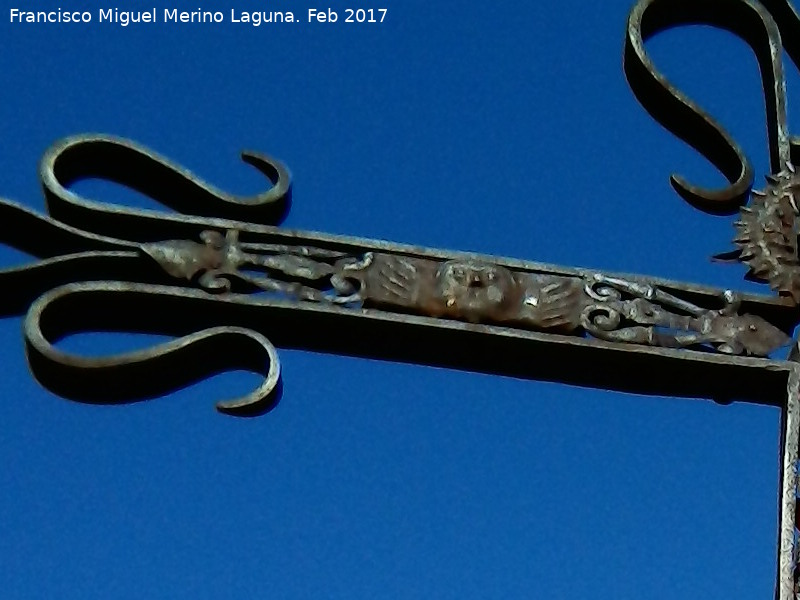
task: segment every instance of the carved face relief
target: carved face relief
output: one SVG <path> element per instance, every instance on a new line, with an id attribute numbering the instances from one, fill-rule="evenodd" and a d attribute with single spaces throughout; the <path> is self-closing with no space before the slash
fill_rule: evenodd
<path id="1" fill-rule="evenodd" d="M 519 293 L 517 284 L 511 272 L 503 267 L 489 263 L 474 261 L 452 260 L 442 264 L 436 272 L 436 288 L 440 299 L 444 304 L 443 310 L 445 314 L 455 317 L 464 318 L 474 322 L 490 319 L 500 319 L 517 298 Z"/>

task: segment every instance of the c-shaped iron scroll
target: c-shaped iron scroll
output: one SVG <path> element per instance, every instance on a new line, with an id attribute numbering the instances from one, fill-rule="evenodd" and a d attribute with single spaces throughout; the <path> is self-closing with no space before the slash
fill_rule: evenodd
<path id="1" fill-rule="evenodd" d="M 731 358 L 767 357 L 785 347 L 798 316 L 792 305 L 780 299 L 743 296 L 732 310 L 719 290 L 655 280 L 643 280 L 516 260 L 319 233 L 288 230 L 271 225 L 285 214 L 290 192 L 289 172 L 276 160 L 248 153 L 244 158 L 268 176 L 274 187 L 252 198 L 235 197 L 209 186 L 185 169 L 132 142 L 106 136 L 77 136 L 55 144 L 44 156 L 40 172 L 50 217 L 7 201 L 0 201 L 0 239 L 38 259 L 28 265 L 0 270 L 0 314 L 26 314 L 24 329 L 29 364 L 38 381 L 61 396 L 88 402 L 131 401 L 154 397 L 230 367 L 254 370 L 265 376 L 261 385 L 247 396 L 218 404 L 220 410 L 234 414 L 259 414 L 274 406 L 280 392 L 279 365 L 273 342 L 278 346 L 423 363 L 606 387 L 619 362 L 641 361 L 642 367 L 624 381 L 630 391 L 698 395 L 694 377 L 668 377 L 655 386 L 646 364 L 680 348 L 692 352 L 670 355 L 674 365 L 711 361 L 725 371 Z M 67 334 L 98 330 L 166 334 L 176 339 L 144 350 L 103 357 L 83 357 L 61 351 L 55 344 Z M 66 187 L 80 177 L 101 177 L 136 188 L 177 212 L 134 209 L 83 198 Z M 734 375 L 727 375 L 708 389 L 715 397 L 759 393 Z M 589 370 L 569 368 L 574 361 L 607 366 Z M 629 336 L 643 327 L 654 335 Z"/>
<path id="2" fill-rule="evenodd" d="M 694 186 L 679 175 L 671 175 L 671 182 L 680 195 L 694 206 L 714 214 L 732 214 L 747 201 L 753 182 L 753 169 L 742 149 L 722 127 L 659 72 L 646 52 L 644 44 L 647 39 L 666 29 L 692 24 L 711 25 L 731 31 L 751 46 L 758 60 L 766 103 L 766 112 L 771 166 L 774 174 L 784 170 L 789 160 L 800 161 L 800 143 L 790 137 L 786 120 L 786 93 L 782 59 L 783 39 L 787 40 L 786 49 L 795 64 L 800 56 L 800 18 L 787 0 L 765 0 L 761 3 L 751 0 L 639 0 L 629 15 L 623 66 L 631 87 L 640 102 L 656 120 L 696 149 L 718 168 L 731 184 L 723 189 L 713 190 Z"/>
<path id="3" fill-rule="evenodd" d="M 154 240 L 198 239 L 204 231 L 229 231 L 240 219 L 262 223 L 278 223 L 288 209 L 291 186 L 288 170 L 279 162 L 263 155 L 243 152 L 243 159 L 263 172 L 273 184 L 271 190 L 253 197 L 236 197 L 210 186 L 182 167 L 128 140 L 98 134 L 70 137 L 53 145 L 42 158 L 40 175 L 50 216 L 43 216 L 10 201 L 0 201 L 0 239 L 38 259 L 32 263 L 0 270 L 4 291 L 0 304 L 2 314 L 19 314 L 29 308 L 24 327 L 30 369 L 41 383 L 62 396 L 88 402 L 129 401 L 157 396 L 224 369 L 239 368 L 263 373 L 264 381 L 250 395 L 217 404 L 220 410 L 234 414 L 259 414 L 274 405 L 280 393 L 278 356 L 271 342 L 261 333 L 235 325 L 236 318 L 225 320 L 226 310 L 192 308 L 203 304 L 204 294 L 188 288 L 193 282 L 170 277 L 148 251 Z M 52 345 L 67 334 L 99 330 L 146 332 L 176 335 L 178 339 L 143 350 L 99 358 L 70 355 Z M 87 176 L 111 180 L 136 189 L 177 212 L 173 214 L 130 208 L 85 199 L 66 188 L 71 183 Z"/>

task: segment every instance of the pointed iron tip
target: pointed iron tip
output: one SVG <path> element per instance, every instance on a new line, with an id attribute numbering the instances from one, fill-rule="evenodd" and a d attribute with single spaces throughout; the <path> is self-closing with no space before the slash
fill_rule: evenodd
<path id="1" fill-rule="evenodd" d="M 728 251 L 712 255 L 710 258 L 712 262 L 740 262 L 741 256 L 741 252 L 738 248 L 737 250 Z"/>

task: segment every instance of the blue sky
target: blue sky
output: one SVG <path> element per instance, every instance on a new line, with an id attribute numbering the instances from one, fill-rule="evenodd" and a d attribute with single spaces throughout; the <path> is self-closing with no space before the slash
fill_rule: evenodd
<path id="1" fill-rule="evenodd" d="M 635 396 L 439 369 L 282 350 L 284 395 L 276 409 L 259 419 L 237 419 L 214 412 L 214 401 L 251 388 L 258 379 L 249 373 L 225 374 L 162 399 L 123 406 L 89 406 L 63 400 L 38 387 L 25 366 L 19 317 L 1 321 L 0 432 L 0 589 L 4 598 L 591 598 L 599 599 L 767 598 L 774 592 L 780 412 L 769 407 Z M 713 167 L 651 120 L 629 92 L 620 64 L 629 0 L 480 3 L 471 2 L 360 4 L 389 10 L 382 24 L 343 24 L 345 2 L 332 1 L 339 23 L 305 23 L 310 2 L 287 0 L 266 6 L 249 0 L 215 0 L 203 8 L 223 11 L 227 22 L 215 25 L 160 23 L 125 27 L 96 23 L 97 0 L 37 1 L 35 9 L 91 10 L 95 23 L 14 25 L 2 11 L 0 195 L 42 209 L 36 166 L 41 153 L 58 137 L 92 131 L 131 137 L 174 159 L 222 188 L 243 194 L 262 190 L 262 178 L 236 158 L 245 147 L 273 154 L 288 164 L 294 176 L 294 204 L 285 226 L 679 279 L 753 291 L 740 267 L 712 264 L 707 257 L 730 248 L 731 219 L 704 215 L 684 203 L 667 184 L 672 171 L 706 186 L 724 183 Z M 748 152 L 760 178 L 769 166 L 757 64 L 745 46 L 720 31 L 694 28 L 661 35 L 648 46 L 660 68 L 723 123 Z M 148 343 L 133 337 L 86 334 L 65 340 L 64 348 L 101 354 Z M 229 23 L 230 10 L 294 10 L 301 23 L 254 26 Z M 198 3 L 125 0 L 119 9 L 196 9 Z M 112 185 L 84 182 L 76 190 L 106 200 L 130 197 Z M 789 68 L 790 126 L 798 91 L 794 67 Z M 3 265 L 22 261 L 21 254 L 3 250 Z"/>

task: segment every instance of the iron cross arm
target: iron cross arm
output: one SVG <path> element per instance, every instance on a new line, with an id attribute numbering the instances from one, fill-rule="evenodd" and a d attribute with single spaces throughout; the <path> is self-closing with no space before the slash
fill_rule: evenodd
<path id="1" fill-rule="evenodd" d="M 672 185 L 690 204 L 712 214 L 736 215 L 733 250 L 717 257 L 746 265 L 747 277 L 766 283 L 774 294 L 754 295 L 655 278 L 561 267 L 520 260 L 280 228 L 292 198 L 289 172 L 278 160 L 249 151 L 241 156 L 270 180 L 269 190 L 253 197 L 233 196 L 210 185 L 177 164 L 129 140 L 103 135 L 79 135 L 57 142 L 44 154 L 39 172 L 49 214 L 41 215 L 15 202 L 0 200 L 0 240 L 32 256 L 30 263 L 0 270 L 0 313 L 24 316 L 24 335 L 29 367 L 43 386 L 64 397 L 89 402 L 120 402 L 155 397 L 227 368 L 244 368 L 264 374 L 260 386 L 245 396 L 219 402 L 220 411 L 240 415 L 261 414 L 273 407 L 280 393 L 278 346 L 420 363 L 642 393 L 770 403 L 782 408 L 782 468 L 777 599 L 795 598 L 796 499 L 800 405 L 800 368 L 794 332 L 800 320 L 800 261 L 797 238 L 800 213 L 800 142 L 790 135 L 786 119 L 786 92 L 782 61 L 784 50 L 796 64 L 800 58 L 800 18 L 787 0 L 639 0 L 629 15 L 624 56 L 625 73 L 636 96 L 653 117 L 704 155 L 730 182 L 724 189 L 704 189 L 674 174 Z M 646 51 L 645 41 L 663 29 L 697 23 L 728 29 L 750 45 L 758 58 L 766 102 L 771 172 L 763 189 L 754 189 L 754 170 L 741 148 L 718 123 L 660 73 Z M 167 334 L 174 339 L 143 350 L 92 358 L 67 353 L 56 343 L 70 333 L 100 330 Z M 148 195 L 169 210 L 144 210 L 85 199 L 70 189 L 72 182 L 89 177 L 114 181 Z"/>
<path id="2" fill-rule="evenodd" d="M 277 160 L 251 152 L 242 156 L 271 180 L 269 191 L 251 198 L 235 197 L 210 186 L 186 170 L 130 140 L 88 134 L 59 141 L 44 154 L 40 171 L 49 217 L 8 201 L 0 202 L 0 226 L 5 242 L 38 258 L 34 263 L 0 271 L 7 292 L 1 301 L 4 314 L 27 313 L 24 329 L 29 365 L 40 383 L 62 396 L 90 402 L 129 401 L 156 396 L 228 367 L 263 372 L 264 382 L 249 395 L 218 404 L 222 411 L 239 414 L 261 413 L 273 406 L 280 391 L 278 357 L 273 345 L 421 363 L 646 393 L 758 402 L 782 396 L 784 363 L 769 357 L 788 348 L 799 315 L 791 297 L 756 296 L 657 279 L 558 267 L 520 260 L 430 249 L 381 241 L 281 229 L 277 225 L 288 209 L 291 187 L 288 170 Z M 101 330 L 148 332 L 175 336 L 176 340 L 144 350 L 97 359 L 68 354 L 54 344 L 66 334 Z M 145 193 L 175 212 L 142 210 L 85 199 L 69 189 L 70 183 L 85 177 L 107 178 Z"/>
<path id="3" fill-rule="evenodd" d="M 787 132 L 782 38 L 800 40 L 800 20 L 789 3 L 781 0 L 639 0 L 628 17 L 624 69 L 635 95 L 656 119 L 703 153 L 731 182 L 721 190 L 706 190 L 673 175 L 673 186 L 691 204 L 714 214 L 738 214 L 733 251 L 719 256 L 748 266 L 748 277 L 768 283 L 777 296 L 743 295 L 702 286 L 355 238 L 280 229 L 292 196 L 289 172 L 277 159 L 246 152 L 242 158 L 269 177 L 271 189 L 252 198 L 235 197 L 210 185 L 178 165 L 133 142 L 104 135 L 75 136 L 54 144 L 44 155 L 40 171 L 49 217 L 10 202 L 1 203 L 4 240 L 40 259 L 35 263 L 2 271 L 8 291 L 1 302 L 6 315 L 27 312 L 25 331 L 29 361 L 35 376 L 49 388 L 65 396 L 87 401 L 131 400 L 156 396 L 229 366 L 263 371 L 264 383 L 247 396 L 219 404 L 221 410 L 243 414 L 268 410 L 280 391 L 276 345 L 433 364 L 648 393 L 762 401 L 785 383 L 775 374 L 789 365 L 776 359 L 789 345 L 800 315 L 800 262 L 797 245 L 799 177 L 792 161 L 800 145 Z M 753 168 L 741 149 L 723 128 L 660 73 L 646 52 L 645 41 L 659 31 L 695 22 L 726 28 L 747 41 L 758 57 L 766 100 L 772 170 L 764 190 L 753 189 Z M 149 331 L 174 335 L 177 340 L 143 351 L 102 358 L 71 356 L 53 345 L 67 333 L 98 329 Z M 141 210 L 84 199 L 69 189 L 70 183 L 88 176 L 116 181 L 152 197 L 173 212 Z M 800 47 L 793 42 L 785 48 L 794 60 Z M 115 311 L 98 310 L 112 302 Z"/>

